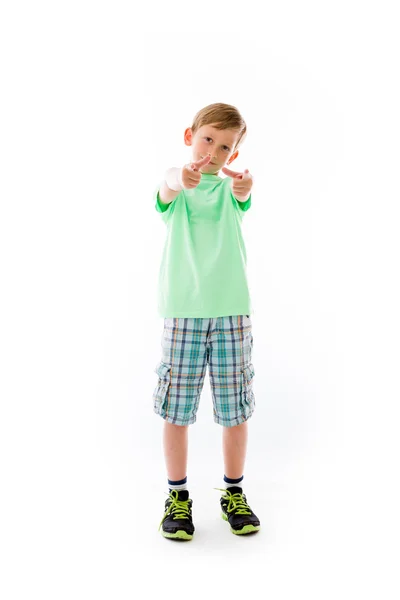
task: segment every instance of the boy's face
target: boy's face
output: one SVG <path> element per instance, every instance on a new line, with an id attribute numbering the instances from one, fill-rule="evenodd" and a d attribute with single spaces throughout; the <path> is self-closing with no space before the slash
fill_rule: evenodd
<path id="1" fill-rule="evenodd" d="M 201 172 L 211 174 L 218 174 L 219 170 L 223 167 L 230 164 L 238 155 L 238 151 L 234 149 L 236 143 L 239 136 L 239 131 L 231 129 L 220 130 L 215 128 L 212 124 L 201 126 L 194 134 L 191 128 L 185 129 L 184 140 L 186 145 L 192 147 L 192 161 L 197 161 L 210 154 L 211 158 L 210 162 L 200 169 Z"/>

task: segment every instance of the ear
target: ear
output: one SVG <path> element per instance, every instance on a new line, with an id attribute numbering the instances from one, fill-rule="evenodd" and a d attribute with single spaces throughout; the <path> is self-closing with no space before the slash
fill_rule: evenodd
<path id="1" fill-rule="evenodd" d="M 229 159 L 227 163 L 227 165 L 231 164 L 237 157 L 239 154 L 238 150 L 236 150 Z"/>
<path id="2" fill-rule="evenodd" d="M 185 145 L 190 146 L 192 145 L 192 141 L 193 135 L 192 129 L 190 127 L 186 129 L 184 133 L 184 141 Z"/>

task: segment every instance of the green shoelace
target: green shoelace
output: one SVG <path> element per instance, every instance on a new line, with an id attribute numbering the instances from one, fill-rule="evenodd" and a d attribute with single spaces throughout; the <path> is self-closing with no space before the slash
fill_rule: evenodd
<path id="1" fill-rule="evenodd" d="M 173 489 L 169 495 L 171 502 L 163 517 L 159 526 L 159 531 L 162 524 L 169 514 L 174 514 L 173 520 L 180 519 L 188 519 L 190 514 L 189 504 L 189 499 L 185 501 L 178 500 L 178 492 Z"/>
<path id="2" fill-rule="evenodd" d="M 220 491 L 225 493 L 224 499 L 229 499 L 227 510 L 230 513 L 234 511 L 238 514 L 247 515 L 251 515 L 251 511 L 250 507 L 245 500 L 242 493 L 236 493 L 232 494 L 229 489 L 213 488 Z"/>

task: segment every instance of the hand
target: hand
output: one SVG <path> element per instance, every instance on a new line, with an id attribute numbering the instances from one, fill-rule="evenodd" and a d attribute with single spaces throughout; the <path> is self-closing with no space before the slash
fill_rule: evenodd
<path id="1" fill-rule="evenodd" d="M 246 169 L 243 173 L 231 171 L 230 169 L 223 167 L 222 170 L 223 173 L 232 178 L 231 186 L 233 195 L 237 200 L 241 201 L 245 201 L 249 198 L 251 191 L 253 183 L 253 178 L 248 169 Z"/>
<path id="2" fill-rule="evenodd" d="M 181 179 L 184 189 L 192 189 L 198 186 L 201 180 L 201 175 L 200 168 L 205 165 L 209 163 L 211 159 L 211 155 L 207 155 L 207 156 L 200 160 L 195 162 L 190 163 L 186 165 L 182 168 L 181 174 Z"/>

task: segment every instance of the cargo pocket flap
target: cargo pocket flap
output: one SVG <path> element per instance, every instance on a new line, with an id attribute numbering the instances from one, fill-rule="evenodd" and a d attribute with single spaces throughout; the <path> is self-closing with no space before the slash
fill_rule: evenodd
<path id="1" fill-rule="evenodd" d="M 250 385 L 252 382 L 255 374 L 254 367 L 252 364 L 250 364 L 246 366 L 243 371 L 244 377 L 247 384 L 248 385 Z"/>
<path id="2" fill-rule="evenodd" d="M 155 371 L 161 379 L 165 379 L 167 376 L 172 366 L 168 364 L 163 362 L 160 362 L 157 366 L 155 370 Z"/>
<path id="3" fill-rule="evenodd" d="M 254 369 L 253 364 L 249 363 L 243 368 L 243 385 L 242 389 L 241 398 L 242 415 L 245 419 L 249 418 L 252 414 L 254 410 L 255 404 L 255 399 L 253 389 L 253 381 L 255 373 Z"/>

